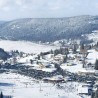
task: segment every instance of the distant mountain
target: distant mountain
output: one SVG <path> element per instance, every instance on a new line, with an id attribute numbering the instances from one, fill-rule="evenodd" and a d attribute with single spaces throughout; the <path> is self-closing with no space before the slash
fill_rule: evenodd
<path id="1" fill-rule="evenodd" d="M 92 31 L 97 30 L 98 30 L 98 16 L 90 16 L 86 15 L 88 16 L 78 16 L 66 18 L 33 18 L 19 19 L 11 21 L 5 22 L 0 24 L 0 36 L 2 39 L 19 40 L 38 41 L 53 41 L 63 39 L 84 39 L 86 38 L 81 35 L 86 34 L 90 34 Z"/>

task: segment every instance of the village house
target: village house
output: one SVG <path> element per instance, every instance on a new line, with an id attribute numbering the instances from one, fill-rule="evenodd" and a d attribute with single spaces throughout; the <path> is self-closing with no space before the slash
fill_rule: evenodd
<path id="1" fill-rule="evenodd" d="M 63 63 L 65 55 L 59 54 L 54 57 L 54 62 L 61 64 Z"/>

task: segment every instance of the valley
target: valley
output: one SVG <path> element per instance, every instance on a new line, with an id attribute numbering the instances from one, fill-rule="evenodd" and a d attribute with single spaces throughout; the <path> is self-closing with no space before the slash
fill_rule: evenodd
<path id="1" fill-rule="evenodd" d="M 0 96 L 2 96 L 5 98 L 97 98 L 98 92 L 98 16 L 82 15 L 84 16 L 79 16 L 60 18 L 27 18 L 19 19 L 8 21 L 1 21 L 0 24 Z"/>
<path id="2" fill-rule="evenodd" d="M 3 92 L 4 96 L 9 96 L 12 98 L 32 98 L 32 96 L 38 98 L 40 96 L 44 98 L 91 98 L 92 94 L 97 91 L 98 79 L 98 75 L 97 77 L 98 71 L 97 72 L 98 68 L 97 62 L 98 56 L 97 46 L 98 47 L 97 43 L 91 46 L 90 44 L 81 44 L 74 42 L 69 41 L 68 43 L 64 42 L 65 41 L 58 43 L 60 42 L 51 45 L 34 43 L 21 41 L 14 41 L 2 40 L 3 44 L 1 42 L 1 47 L 5 49 L 0 52 L 5 52 L 9 54 L 10 56 L 5 60 L 1 59 L 0 62 L 0 91 Z M 8 49 L 4 47 L 3 46 L 3 45 L 8 46 L 5 44 L 9 45 Z M 32 50 L 27 50 L 30 48 Z M 26 92 L 25 94 L 21 92 Z M 13 49 L 12 45 L 13 46 L 15 47 Z M 26 50 L 24 52 L 23 48 L 24 49 Z M 19 47 L 19 46 L 19 45 L 23 47 Z M 29 90 L 28 91 L 28 92 L 25 91 Z M 35 50 L 32 49 L 37 49 Z"/>

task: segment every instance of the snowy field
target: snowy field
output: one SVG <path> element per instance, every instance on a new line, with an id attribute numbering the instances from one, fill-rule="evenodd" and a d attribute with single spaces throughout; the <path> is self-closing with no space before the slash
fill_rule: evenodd
<path id="1" fill-rule="evenodd" d="M 76 93 L 78 92 L 77 89 L 79 85 L 79 84 L 75 82 L 76 83 L 69 82 L 62 84 L 61 85 L 65 88 L 63 89 L 58 89 L 56 85 L 51 83 L 44 83 L 40 81 L 39 83 L 37 80 L 36 80 L 29 78 L 25 76 L 22 76 L 18 74 L 12 73 L 2 73 L 4 74 L 0 74 L 0 91 L 4 91 L 2 92 L 6 95 L 10 95 L 14 97 L 12 98 L 89 98 L 87 97 L 81 97 Z"/>
<path id="2" fill-rule="evenodd" d="M 4 40 L 0 40 L 0 48 L 3 48 L 5 51 L 16 50 L 22 51 L 26 53 L 37 53 L 50 51 L 51 49 L 55 50 L 54 49 L 60 48 L 56 46 L 45 45 L 37 44 L 32 42 L 20 41 L 14 41 Z"/>

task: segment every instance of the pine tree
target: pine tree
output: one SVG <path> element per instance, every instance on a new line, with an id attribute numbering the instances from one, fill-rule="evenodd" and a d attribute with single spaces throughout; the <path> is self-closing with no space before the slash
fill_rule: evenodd
<path id="1" fill-rule="evenodd" d="M 85 48 L 83 43 L 80 47 L 81 50 L 84 50 Z"/>
<path id="2" fill-rule="evenodd" d="M 97 47 L 98 45 L 98 41 L 96 45 Z"/>
<path id="3" fill-rule="evenodd" d="M 94 98 L 95 94 L 95 92 L 92 92 L 91 97 L 92 98 Z"/>
<path id="4" fill-rule="evenodd" d="M 30 60 L 30 64 L 33 64 L 33 60 L 31 58 Z"/>
<path id="5" fill-rule="evenodd" d="M 3 93 L 1 91 L 0 98 L 3 98 Z"/>
<path id="6" fill-rule="evenodd" d="M 40 60 L 40 55 L 38 55 L 38 60 Z"/>
<path id="7" fill-rule="evenodd" d="M 67 61 L 67 53 L 66 56 L 64 58 L 63 63 L 66 63 Z"/>
<path id="8" fill-rule="evenodd" d="M 95 69 L 98 70 L 98 60 L 96 59 L 95 65 Z"/>
<path id="9" fill-rule="evenodd" d="M 98 87 L 97 90 L 96 90 L 94 98 L 98 98 Z"/>
<path id="10" fill-rule="evenodd" d="M 69 54 L 69 49 L 67 47 L 65 50 L 65 54 Z"/>
<path id="11" fill-rule="evenodd" d="M 50 54 L 53 54 L 53 50 L 51 48 Z"/>
<path id="12" fill-rule="evenodd" d="M 77 53 L 76 52 L 77 48 L 76 50 L 76 45 L 74 45 L 73 49 L 73 53 Z"/>
<path id="13" fill-rule="evenodd" d="M 59 50 L 57 49 L 55 50 L 54 51 L 54 56 L 58 55 L 59 54 Z"/>
<path id="14" fill-rule="evenodd" d="M 41 51 L 40 56 L 41 59 L 42 57 L 42 60 L 44 55 Z"/>
<path id="15" fill-rule="evenodd" d="M 91 47 L 93 46 L 89 45 L 89 49 L 93 48 Z"/>
<path id="16" fill-rule="evenodd" d="M 58 54 L 62 54 L 63 50 L 60 46 L 60 49 L 58 49 Z"/>

